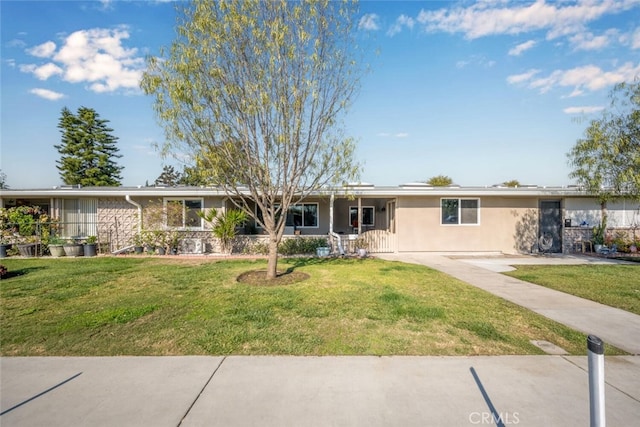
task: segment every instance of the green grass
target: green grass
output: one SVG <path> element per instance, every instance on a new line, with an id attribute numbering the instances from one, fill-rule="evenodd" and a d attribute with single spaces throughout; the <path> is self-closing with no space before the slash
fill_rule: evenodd
<path id="1" fill-rule="evenodd" d="M 585 354 L 585 335 L 426 267 L 371 259 L 301 259 L 281 260 L 280 267 L 307 273 L 310 279 L 286 286 L 254 286 L 236 282 L 237 276 L 246 271 L 266 268 L 265 261 L 223 261 L 149 258 L 101 257 L 72 259 L 4 259 L 11 277 L 0 282 L 1 354 L 5 356 L 30 355 L 183 355 L 190 354 L 391 355 L 450 355 L 543 354 L 530 340 L 548 340 L 574 354 Z"/>
<path id="2" fill-rule="evenodd" d="M 516 266 L 517 270 L 504 274 L 523 280 L 624 310 L 640 315 L 640 265 L 591 265 L 561 266 L 521 266 Z"/>

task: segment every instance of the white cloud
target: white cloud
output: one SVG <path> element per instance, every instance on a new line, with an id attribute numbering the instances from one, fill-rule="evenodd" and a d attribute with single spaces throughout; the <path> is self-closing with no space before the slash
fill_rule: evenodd
<path id="1" fill-rule="evenodd" d="M 35 74 L 33 75 L 40 80 L 46 80 L 52 76 L 62 74 L 63 70 L 59 67 L 53 63 L 48 63 L 40 66 L 33 64 L 20 65 L 19 69 L 23 72 Z"/>
<path id="2" fill-rule="evenodd" d="M 377 134 L 378 137 L 387 138 L 396 138 L 400 139 L 402 138 L 406 138 L 410 136 L 410 134 L 406 132 L 398 132 L 394 134 L 387 132 L 381 132 Z"/>
<path id="3" fill-rule="evenodd" d="M 9 48 L 22 48 L 26 47 L 27 44 L 22 40 L 20 39 L 13 39 L 6 43 L 6 46 Z"/>
<path id="4" fill-rule="evenodd" d="M 575 50 L 600 50 L 610 45 L 618 36 L 618 31 L 614 29 L 610 29 L 603 34 L 598 36 L 593 35 L 591 32 L 582 32 L 574 35 L 569 38 L 570 43 L 573 45 Z"/>
<path id="5" fill-rule="evenodd" d="M 485 68 L 490 68 L 494 66 L 496 62 L 488 59 L 482 55 L 472 55 L 466 60 L 461 60 L 456 62 L 456 68 L 462 69 L 470 65 L 473 65 Z"/>
<path id="6" fill-rule="evenodd" d="M 479 2 L 467 7 L 458 7 L 451 9 L 442 9 L 430 11 L 421 10 L 417 18 L 418 22 L 424 25 L 425 30 L 431 32 L 463 33 L 467 38 L 472 39 L 491 35 L 506 34 L 519 34 L 531 31 L 543 30 L 547 31 L 547 39 L 553 39 L 563 35 L 574 34 L 584 30 L 584 26 L 606 14 L 615 14 L 629 9 L 638 5 L 638 0 L 585 0 L 574 2 L 559 2 L 550 4 L 543 0 L 538 0 L 532 3 L 511 2 Z"/>
<path id="7" fill-rule="evenodd" d="M 529 87 L 535 89 L 539 89 L 540 93 L 545 93 L 557 87 L 572 87 L 575 94 L 577 90 L 581 94 L 583 90 L 596 91 L 623 82 L 632 81 L 640 72 L 640 64 L 634 65 L 629 61 L 616 69 L 609 71 L 605 71 L 594 65 L 590 65 L 578 67 L 566 70 L 556 70 L 547 76 L 537 79 L 530 80 Z"/>
<path id="8" fill-rule="evenodd" d="M 583 106 L 579 107 L 569 107 L 564 109 L 563 112 L 567 114 L 590 114 L 598 112 L 604 110 L 604 107 L 600 106 Z"/>
<path id="9" fill-rule="evenodd" d="M 631 39 L 631 48 L 634 49 L 640 49 L 640 28 L 639 28 L 632 34 Z"/>
<path id="10" fill-rule="evenodd" d="M 510 84 L 517 84 L 525 82 L 531 79 L 541 71 L 536 69 L 531 69 L 526 72 L 521 74 L 513 75 L 507 77 L 507 82 Z"/>
<path id="11" fill-rule="evenodd" d="M 27 53 L 33 56 L 43 58 L 48 58 L 52 56 L 56 49 L 56 45 L 53 41 L 48 41 L 40 45 L 27 49 Z"/>
<path id="12" fill-rule="evenodd" d="M 46 89 L 39 88 L 35 88 L 28 91 L 31 93 L 42 98 L 49 100 L 55 101 L 65 97 L 65 95 L 63 94 Z"/>
<path id="13" fill-rule="evenodd" d="M 396 34 L 401 32 L 404 27 L 412 30 L 415 24 L 415 20 L 412 18 L 403 14 L 396 19 L 395 23 L 391 26 L 387 32 L 387 35 L 392 36 Z"/>
<path id="14" fill-rule="evenodd" d="M 379 30 L 379 26 L 378 22 L 379 18 L 377 14 L 366 14 L 362 16 L 358 24 L 358 29 L 370 31 L 374 31 Z"/>
<path id="15" fill-rule="evenodd" d="M 41 66 L 30 64 L 20 66 L 21 71 L 31 73 L 41 80 L 45 80 L 54 75 L 60 75 L 64 81 L 75 83 L 87 83 L 90 90 L 98 93 L 111 92 L 121 89 L 137 91 L 144 67 L 144 59 L 138 55 L 137 49 L 123 47 L 123 40 L 129 38 L 129 33 L 126 28 L 122 27 L 117 29 L 93 29 L 76 31 L 65 38 L 57 52 L 54 42 L 48 42 L 27 50 L 33 55 L 39 57 L 51 57 L 54 62 L 47 63 Z"/>
<path id="16" fill-rule="evenodd" d="M 532 48 L 537 44 L 534 40 L 530 40 L 519 44 L 513 48 L 509 50 L 508 54 L 512 56 L 518 56 L 522 54 L 524 52 Z"/>

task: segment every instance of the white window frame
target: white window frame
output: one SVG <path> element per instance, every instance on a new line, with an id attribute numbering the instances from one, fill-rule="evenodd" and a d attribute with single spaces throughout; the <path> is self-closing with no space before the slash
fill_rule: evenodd
<path id="1" fill-rule="evenodd" d="M 174 202 L 178 201 L 182 203 L 183 212 L 182 213 L 182 226 L 175 227 L 170 225 L 166 223 L 166 217 L 165 220 L 165 226 L 168 228 L 178 230 L 204 230 L 203 219 L 199 217 L 199 225 L 194 227 L 195 226 L 188 226 L 185 224 L 186 220 L 186 201 L 200 201 L 200 211 L 203 212 L 204 210 L 204 199 L 195 197 L 194 198 L 186 197 L 168 197 L 163 199 L 163 205 L 166 210 L 168 202 Z"/>
<path id="2" fill-rule="evenodd" d="M 481 222 L 481 205 L 480 198 L 476 198 L 454 197 L 442 197 L 440 200 L 440 210 L 439 221 L 441 226 L 479 226 Z M 457 200 L 458 202 L 457 223 L 449 223 L 443 222 L 443 200 Z M 475 223 L 461 223 L 462 213 L 462 201 L 477 201 L 477 208 L 476 206 L 477 213 L 477 218 Z"/>
<path id="3" fill-rule="evenodd" d="M 359 223 L 360 221 L 362 227 L 374 227 L 375 225 L 375 207 L 373 206 L 361 206 L 362 210 L 362 214 L 360 220 L 359 218 Z M 364 210 L 366 209 L 370 209 L 371 211 L 371 218 L 372 222 L 370 223 L 365 224 L 362 220 L 364 216 Z M 358 206 L 349 206 L 349 215 L 348 219 L 350 227 L 351 226 L 353 226 L 351 219 L 353 209 L 354 211 L 355 209 L 357 215 Z"/>
<path id="4" fill-rule="evenodd" d="M 298 226 L 295 226 L 296 229 L 302 229 L 300 228 L 311 229 L 315 229 L 320 228 L 320 211 L 318 202 L 305 202 L 301 203 L 298 203 L 290 205 L 289 209 L 296 206 L 302 206 L 302 225 Z M 304 206 L 307 205 L 314 205 L 316 208 L 316 226 L 305 226 L 304 223 L 304 211 L 305 213 Z M 260 210 L 256 203 L 255 210 L 256 214 L 256 218 L 261 214 Z M 293 225 L 289 225 L 285 223 L 285 227 L 295 227 Z M 256 222 L 256 227 L 261 228 L 257 221 Z M 281 204 L 276 204 L 275 207 L 278 208 Z"/>

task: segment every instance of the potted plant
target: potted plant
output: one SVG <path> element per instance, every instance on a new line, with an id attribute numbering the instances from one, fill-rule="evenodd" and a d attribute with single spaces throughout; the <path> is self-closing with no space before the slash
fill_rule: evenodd
<path id="1" fill-rule="evenodd" d="M 356 251 L 359 257 L 366 257 L 367 253 L 367 249 L 369 248 L 369 244 L 364 238 L 360 237 L 359 238 L 355 240 L 355 243 Z"/>
<path id="2" fill-rule="evenodd" d="M 600 253 L 603 247 L 605 238 L 605 231 L 606 227 L 602 224 L 593 227 L 592 240 L 594 247 L 596 253 Z"/>
<path id="3" fill-rule="evenodd" d="M 0 230 L 0 258 L 4 258 L 8 256 L 7 251 L 12 248 L 13 237 L 12 233 L 8 230 Z"/>
<path id="4" fill-rule="evenodd" d="M 153 232 L 149 230 L 144 230 L 141 232 L 142 244 L 145 249 L 147 253 L 153 253 L 155 250 L 155 237 Z"/>
<path id="5" fill-rule="evenodd" d="M 85 239 L 84 250 L 84 256 L 88 257 L 92 257 L 97 255 L 97 236 L 91 235 L 93 236 L 88 236 L 86 240 Z"/>
<path id="6" fill-rule="evenodd" d="M 21 236 L 18 241 L 17 245 L 16 245 L 21 256 L 28 257 L 35 257 L 38 252 L 38 245 L 36 236 Z"/>
<path id="7" fill-rule="evenodd" d="M 12 207 L 7 209 L 3 208 L 0 217 L 1 227 L 5 232 L 12 233 L 15 239 L 16 245 L 21 255 L 27 257 L 34 257 L 38 252 L 38 239 L 37 232 L 39 229 L 41 222 L 46 222 L 48 218 L 39 206 L 25 206 Z"/>
<path id="8" fill-rule="evenodd" d="M 83 249 L 83 245 L 74 240 L 70 240 L 72 241 L 66 241 L 63 246 L 66 256 L 73 257 L 83 256 L 84 252 Z"/>
<path id="9" fill-rule="evenodd" d="M 151 232 L 153 243 L 158 255 L 165 255 L 166 253 L 167 239 L 167 235 L 165 231 L 161 230 L 155 230 Z"/>
<path id="10" fill-rule="evenodd" d="M 64 247 L 65 240 L 58 237 L 53 237 L 49 239 L 48 247 L 49 251 L 52 257 L 60 257 L 65 256 L 65 252 Z"/>
<path id="11" fill-rule="evenodd" d="M 134 248 L 134 253 L 137 254 L 142 254 L 144 250 L 144 244 L 143 237 L 141 232 L 138 232 L 133 235 L 132 241 Z"/>
<path id="12" fill-rule="evenodd" d="M 167 245 L 169 252 L 169 254 L 173 255 L 177 255 L 178 251 L 179 243 L 179 232 L 174 230 L 167 233 Z"/>

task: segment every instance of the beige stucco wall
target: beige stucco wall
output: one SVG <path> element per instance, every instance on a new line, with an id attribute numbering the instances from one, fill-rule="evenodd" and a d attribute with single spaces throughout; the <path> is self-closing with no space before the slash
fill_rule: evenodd
<path id="1" fill-rule="evenodd" d="M 538 227 L 538 198 L 480 197 L 479 225 L 441 225 L 440 197 L 399 197 L 396 209 L 398 241 L 398 251 L 471 252 L 496 252 L 511 253 L 528 252 L 536 239 Z"/>

